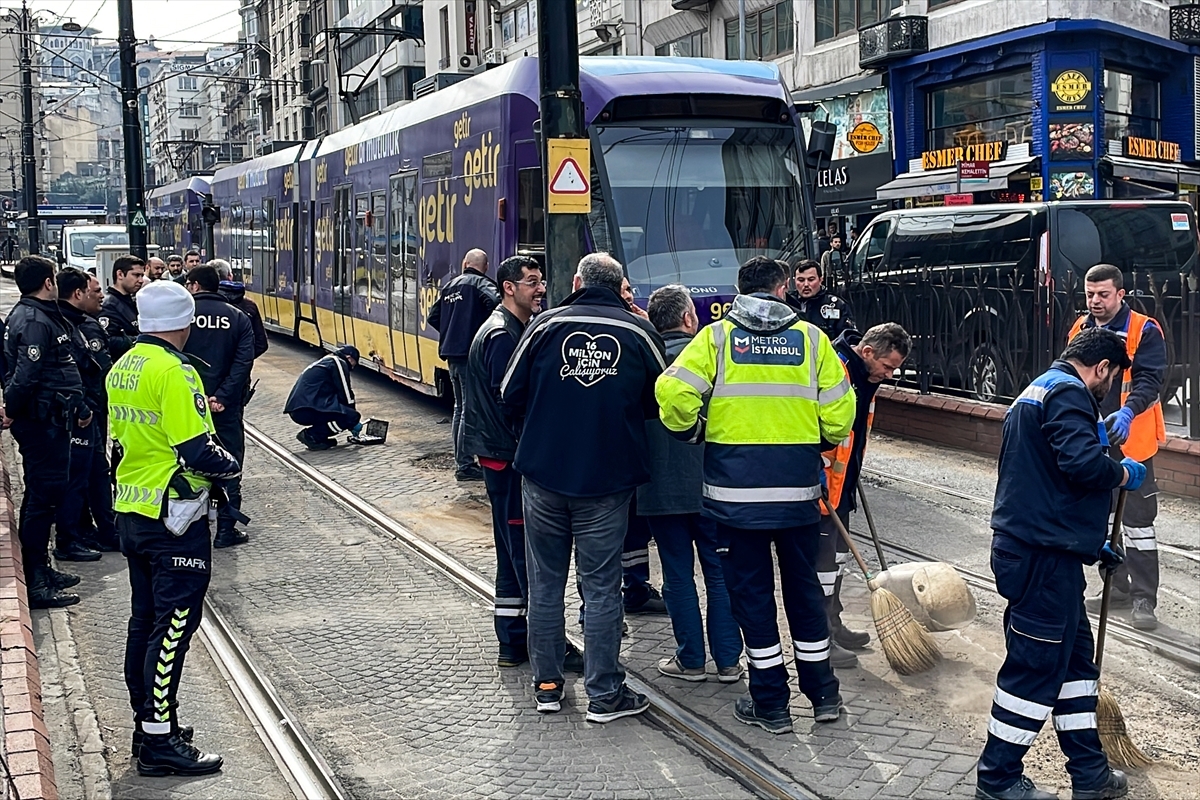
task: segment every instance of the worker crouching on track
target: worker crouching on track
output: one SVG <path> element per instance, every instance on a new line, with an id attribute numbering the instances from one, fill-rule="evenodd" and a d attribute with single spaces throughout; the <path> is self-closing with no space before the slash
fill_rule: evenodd
<path id="1" fill-rule="evenodd" d="M 838 720 L 842 707 L 839 684 L 829 664 L 830 638 L 823 594 L 816 572 L 820 528 L 818 503 L 822 483 L 821 441 L 842 441 L 851 431 L 855 415 L 855 396 L 829 339 L 785 304 L 786 266 L 763 256 L 746 261 L 738 273 L 739 293 L 726 317 L 702 329 L 658 380 L 656 389 L 663 425 L 680 439 L 705 442 L 702 514 L 717 522 L 718 548 L 723 550 L 723 571 L 735 618 L 743 633 L 749 665 L 749 694 L 735 702 L 735 718 L 778 735 L 792 730 L 787 673 L 777 624 L 772 543 L 778 557 L 784 602 L 792 638 L 800 689 L 811 700 L 818 723 Z M 700 412 L 705 399 L 709 400 L 707 421 Z"/>
<path id="2" fill-rule="evenodd" d="M 114 364 L 107 381 L 109 418 L 124 455 L 117 469 L 116 522 L 129 568 L 131 608 L 125 657 L 125 677 L 137 726 L 132 740 L 140 775 L 203 775 L 219 770 L 223 762 L 219 755 L 202 753 L 190 744 L 192 730 L 178 726 L 177 697 L 184 659 L 203 612 L 203 601 L 209 584 L 212 547 L 210 527 L 210 493 L 214 483 L 240 475 L 240 464 L 213 440 L 214 429 L 203 384 L 182 350 L 189 336 L 196 305 L 187 290 L 172 281 L 157 281 L 141 289 L 137 296 L 140 333 L 133 347 Z"/>
<path id="3" fill-rule="evenodd" d="M 1093 327 L 1077 335 L 1047 372 L 1035 379 L 1010 406 L 1004 423 L 995 505 L 990 524 L 994 532 L 991 561 L 998 591 L 1008 602 L 1004 617 L 1007 656 L 999 671 L 986 744 L 979 761 L 976 797 L 980 800 L 1050 800 L 1057 796 L 1037 789 L 1023 773 L 1022 758 L 1051 714 L 1071 779 L 1074 800 L 1098 800 L 1123 796 L 1127 790 L 1125 774 L 1110 769 L 1098 735 L 1096 719 L 1099 671 L 1095 664 L 1093 635 L 1084 608 L 1084 565 L 1100 561 L 1103 569 L 1116 569 L 1124 554 L 1105 543 L 1110 490 L 1120 487 L 1135 491 L 1145 477 L 1145 467 L 1128 457 L 1118 464 L 1108 457 L 1108 440 L 1099 415 L 1099 402 L 1130 363 L 1122 337 L 1111 331 Z"/>
<path id="4" fill-rule="evenodd" d="M 355 407 L 355 399 L 349 372 L 357 366 L 360 352 L 352 345 L 343 345 L 305 368 L 295 383 L 286 402 L 284 412 L 297 424 L 307 427 L 297 433 L 297 439 L 310 450 L 323 450 L 335 447 L 335 435 L 346 430 L 351 431 L 350 441 L 354 442 L 362 430 L 361 415 Z"/>

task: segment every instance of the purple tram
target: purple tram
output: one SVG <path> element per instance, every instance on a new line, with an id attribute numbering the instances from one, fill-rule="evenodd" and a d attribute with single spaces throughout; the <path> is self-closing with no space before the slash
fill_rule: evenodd
<path id="1" fill-rule="evenodd" d="M 527 57 L 486 72 L 334 134 L 217 171 L 211 189 L 222 216 L 215 232 L 215 256 L 228 259 L 240 272 L 268 327 L 322 347 L 354 343 L 368 364 L 402 382 L 432 393 L 446 392 L 445 364 L 437 357 L 437 334 L 425 322 L 442 284 L 457 272 L 464 251 L 477 246 L 489 252 L 493 266 L 511 254 L 544 255 L 544 188 L 535 123 L 538 116 L 538 64 Z M 727 312 L 739 263 L 756 254 L 791 260 L 810 255 L 812 222 L 801 133 L 777 68 L 770 63 L 608 56 L 581 59 L 581 85 L 592 148 L 592 207 L 584 249 L 611 251 L 625 265 L 637 298 L 664 284 L 683 283 L 692 290 L 703 323 Z"/>
<path id="2" fill-rule="evenodd" d="M 147 193 L 146 201 L 149 243 L 160 246 L 158 255 L 163 258 L 171 254 L 182 254 L 193 248 L 203 251 L 204 243 L 204 227 L 202 211 L 205 196 L 210 190 L 210 177 L 195 176 L 156 188 Z"/>

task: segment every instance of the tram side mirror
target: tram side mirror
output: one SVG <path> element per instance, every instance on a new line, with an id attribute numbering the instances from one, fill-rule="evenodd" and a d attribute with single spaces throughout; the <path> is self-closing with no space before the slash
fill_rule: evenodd
<path id="1" fill-rule="evenodd" d="M 820 163 L 828 164 L 832 157 L 837 132 L 837 128 L 834 123 L 826 121 L 812 121 L 806 151 L 806 165 L 814 170 L 819 168 Z"/>

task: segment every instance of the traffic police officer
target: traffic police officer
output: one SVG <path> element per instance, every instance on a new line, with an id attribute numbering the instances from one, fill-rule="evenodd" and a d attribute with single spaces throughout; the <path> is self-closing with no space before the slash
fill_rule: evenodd
<path id="1" fill-rule="evenodd" d="M 1096 714 L 1099 672 L 1095 664 L 1092 631 L 1083 604 L 1084 566 L 1100 560 L 1103 569 L 1114 569 L 1124 557 L 1119 546 L 1114 552 L 1105 540 L 1109 493 L 1119 486 L 1134 492 L 1145 478 L 1146 468 L 1130 457 L 1117 464 L 1107 454 L 1108 442 L 1098 406 L 1121 371 L 1131 366 L 1123 341 L 1115 332 L 1093 328 L 1079 334 L 1045 373 L 1034 380 L 1009 407 L 1004 423 L 992 523 L 993 535 L 991 563 L 999 593 L 1009 602 L 1004 615 L 1007 655 L 997 677 L 986 744 L 979 761 L 976 797 L 982 800 L 1050 800 L 1058 796 L 1037 789 L 1023 773 L 1022 758 L 1051 714 L 1077 800 L 1098 800 L 1123 796 L 1127 791 L 1125 775 L 1110 768 L 1098 737 Z"/>
<path id="2" fill-rule="evenodd" d="M 146 265 L 145 260 L 133 255 L 123 255 L 114 260 L 112 275 L 113 281 L 104 300 L 98 319 L 108 336 L 110 353 L 114 360 L 130 348 L 138 333 L 138 316 L 134 298 L 145 281 Z"/>
<path id="3" fill-rule="evenodd" d="M 787 303 L 797 311 L 802 319 L 818 327 L 833 341 L 845 331 L 856 329 L 850 305 L 844 299 L 824 289 L 818 263 L 811 260 L 802 260 L 796 264 L 794 274 L 796 291 L 787 293 L 786 297 Z"/>
<path id="4" fill-rule="evenodd" d="M 94 516 L 98 538 L 112 544 L 116 537 L 112 508 L 111 488 L 104 452 L 107 442 L 107 403 L 104 384 L 111 363 L 107 349 L 108 344 L 102 328 L 92 315 L 99 311 L 102 297 L 98 280 L 80 269 L 68 267 L 58 273 L 57 282 L 59 291 L 58 306 L 65 320 L 72 325 L 78 335 L 72 338 L 73 354 L 82 379 L 85 399 L 94 416 L 91 425 L 73 428 L 69 478 L 57 516 L 55 559 L 76 561 L 97 561 L 102 553 L 88 545 L 82 534 L 82 521 L 90 501 L 95 494 L 100 496 Z M 99 492 L 92 492 L 92 479 L 100 483 Z"/>
<path id="5" fill-rule="evenodd" d="M 785 264 L 757 256 L 744 263 L 738 273 L 739 293 L 726 317 L 702 329 L 658 380 L 656 389 L 663 425 L 680 439 L 705 442 L 702 514 L 718 523 L 718 546 L 724 550 L 723 569 L 734 616 L 742 630 L 749 664 L 749 694 L 737 700 L 734 712 L 738 720 L 780 735 L 792 730 L 787 677 L 778 630 L 771 545 L 776 549 L 800 689 L 811 701 L 817 722 L 835 721 L 843 709 L 838 682 L 830 667 L 829 627 L 815 566 L 818 552 L 822 464 L 820 441 L 842 441 L 851 431 L 855 416 L 855 396 L 830 340 L 783 302 L 787 277 Z M 709 402 L 707 420 L 699 413 L 706 398 Z"/>
<path id="6" fill-rule="evenodd" d="M 196 266 L 188 272 L 184 286 L 195 296 L 196 316 L 185 348 L 201 376 L 219 441 L 240 463 L 245 456 L 245 436 L 243 415 L 245 399 L 254 358 L 254 337 L 250 319 L 219 293 L 219 276 L 213 266 Z M 240 477 L 223 484 L 229 502 L 221 506 L 214 547 L 223 548 L 247 542 L 249 535 L 234 528 L 237 521 L 248 522 L 240 513 L 241 501 Z"/>
<path id="7" fill-rule="evenodd" d="M 169 280 L 148 284 L 137 296 L 141 333 L 132 349 L 114 364 L 106 382 L 113 434 L 125 451 L 117 470 L 117 522 L 128 563 L 132 595 L 125 659 L 125 677 L 137 725 L 133 740 L 140 775 L 205 775 L 221 768 L 221 756 L 202 753 L 190 744 L 190 729 L 179 729 L 177 713 L 177 696 L 184 659 L 202 614 L 203 600 L 211 577 L 210 494 L 214 481 L 227 480 L 240 474 L 240 464 L 212 439 L 214 429 L 203 382 L 182 351 L 190 333 L 195 304 L 187 289 Z"/>
<path id="8" fill-rule="evenodd" d="M 1158 626 L 1155 610 L 1159 580 L 1159 565 L 1155 528 L 1158 489 L 1154 475 L 1154 458 L 1160 444 L 1167 442 L 1160 395 L 1167 368 L 1167 352 L 1162 330 L 1157 320 L 1132 310 L 1124 300 L 1123 276 L 1119 268 L 1102 263 L 1089 269 L 1085 277 L 1085 292 L 1089 313 L 1080 317 L 1072 328 L 1069 340 L 1086 328 L 1101 326 L 1123 337 L 1132 365 L 1101 402 L 1100 411 L 1104 416 L 1110 439 L 1110 455 L 1115 459 L 1130 457 L 1147 467 L 1147 477 L 1139 489 L 1128 493 L 1124 514 L 1123 536 L 1128 557 L 1114 575 L 1111 608 L 1131 608 L 1131 623 L 1137 629 L 1152 630 Z M 1099 597 L 1088 600 L 1090 610 L 1099 611 Z"/>
<path id="9" fill-rule="evenodd" d="M 85 401 L 80 375 L 73 354 L 71 339 L 77 335 L 56 306 L 57 288 L 54 263 L 42 256 L 26 256 L 15 266 L 15 281 L 22 295 L 9 315 L 3 343 L 8 370 L 5 379 L 5 413 L 12 421 L 11 429 L 22 456 L 24 487 L 18 531 L 31 608 L 65 607 L 79 602 L 79 596 L 61 591 L 79 582 L 77 577 L 52 570 L 48 550 L 51 530 L 69 475 L 72 427 L 87 428 L 95 417 Z"/>
<path id="10" fill-rule="evenodd" d="M 855 421 L 851 433 L 834 448 L 822 453 L 829 496 L 822 509 L 820 550 L 816 569 L 826 598 L 831 631 L 831 662 L 835 668 L 857 667 L 857 658 L 852 651 L 867 646 L 871 637 L 864 631 L 855 631 L 845 627 L 841 620 L 842 605 L 839 597 L 842 580 L 842 565 L 848 557 L 848 546 L 829 517 L 829 507 L 833 508 L 848 529 L 850 511 L 856 508 L 855 493 L 859 483 L 866 445 L 873 421 L 876 390 L 881 382 L 891 378 L 907 357 L 911 348 L 911 339 L 905 330 L 897 323 L 882 323 L 861 334 L 854 330 L 845 331 L 832 343 L 856 395 Z"/>

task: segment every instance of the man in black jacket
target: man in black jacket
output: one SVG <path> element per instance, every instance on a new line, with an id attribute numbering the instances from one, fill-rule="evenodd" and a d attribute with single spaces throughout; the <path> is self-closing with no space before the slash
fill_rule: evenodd
<path id="1" fill-rule="evenodd" d="M 255 302 L 245 296 L 245 286 L 243 282 L 233 280 L 232 268 L 228 261 L 221 259 L 213 259 L 207 263 L 217 270 L 220 282 L 218 291 L 229 303 L 245 313 L 251 323 L 254 336 L 254 354 L 255 360 L 269 349 L 269 343 L 259 308 Z"/>
<path id="2" fill-rule="evenodd" d="M 802 260 L 794 267 L 794 280 L 796 291 L 786 293 L 786 302 L 799 313 L 802 318 L 824 331 L 831 341 L 836 339 L 843 331 L 855 329 L 852 310 L 845 300 L 829 292 L 823 287 L 821 274 L 816 261 Z"/>
<path id="3" fill-rule="evenodd" d="M 498 665 L 502 667 L 516 667 L 528 660 L 526 613 L 528 591 L 527 586 L 524 527 L 520 476 L 511 465 L 518 445 L 511 422 L 500 405 L 500 387 L 510 359 L 528 322 L 540 309 L 546 288 L 538 261 L 525 256 L 514 256 L 500 263 L 496 278 L 502 292 L 501 303 L 482 324 L 471 343 L 465 382 L 465 412 L 462 424 L 463 445 L 468 456 L 478 456 L 491 505 L 497 562 L 495 588 L 495 627 L 499 645 Z"/>
<path id="4" fill-rule="evenodd" d="M 211 266 L 198 266 L 189 271 L 185 286 L 193 295 L 196 310 L 184 351 L 191 357 L 205 387 L 217 437 L 226 450 L 240 463 L 244 460 L 245 438 L 243 415 L 245 398 L 254 356 L 253 331 L 248 317 L 219 294 L 218 272 Z M 236 521 L 246 521 L 241 515 L 241 489 L 239 476 L 223 483 L 228 502 L 220 507 L 214 547 L 223 548 L 247 542 L 249 535 L 235 528 Z"/>
<path id="5" fill-rule="evenodd" d="M 352 432 L 351 442 L 362 431 L 361 416 L 355 407 L 355 399 L 349 373 L 359 362 L 359 352 L 354 346 L 344 345 L 305 368 L 297 379 L 287 399 L 284 411 L 295 423 L 307 427 L 297 433 L 297 439 L 310 450 L 326 450 L 336 445 L 334 435 L 347 430 Z"/>
<path id="6" fill-rule="evenodd" d="M 93 421 L 94 414 L 85 402 L 82 381 L 72 353 L 71 339 L 76 333 L 58 310 L 54 263 L 42 256 L 27 256 L 16 263 L 15 280 L 22 296 L 9 315 L 3 344 L 9 370 L 4 379 L 6 413 L 22 457 L 24 486 L 19 525 L 19 535 L 31 608 L 63 607 L 79 602 L 79 596 L 60 591 L 79 580 L 53 571 L 50 566 L 48 548 L 53 521 L 69 476 L 72 426 L 87 428 Z"/>
<path id="7" fill-rule="evenodd" d="M 526 330 L 510 362 L 501 389 L 504 404 L 525 421 L 513 464 L 522 477 L 529 585 L 529 649 L 534 675 L 538 711 L 560 711 L 563 690 L 564 628 L 564 590 L 573 546 L 585 600 L 585 685 L 589 699 L 588 720 L 601 723 L 645 711 L 649 702 L 624 684 L 624 672 L 618 661 L 622 628 L 621 555 L 633 490 L 650 478 L 644 420 L 658 414 L 653 383 L 665 366 L 662 340 L 651 324 L 629 312 L 620 297 L 623 267 L 607 253 L 595 253 L 581 259 L 575 278 L 576 291 L 558 308 L 542 313 Z"/>
<path id="8" fill-rule="evenodd" d="M 482 473 L 462 447 L 461 436 L 464 373 L 471 343 L 478 329 L 501 300 L 495 283 L 487 276 L 488 256 L 482 249 L 472 249 L 467 252 L 462 263 L 462 273 L 448 282 L 443 288 L 427 319 L 428 325 L 440 333 L 438 349 L 439 354 L 448 364 L 454 400 L 451 429 L 456 467 L 456 478 L 461 481 L 482 479 Z"/>
<path id="9" fill-rule="evenodd" d="M 81 528 L 88 504 L 95 505 L 96 538 L 105 541 L 107 550 L 112 550 L 117 538 L 105 449 L 107 444 L 107 397 L 105 379 L 112 364 L 104 331 L 93 315 L 99 312 L 102 297 L 97 279 L 77 268 L 66 267 L 57 274 L 59 310 L 79 335 L 72 338 L 72 352 L 82 379 L 85 401 L 93 413 L 93 422 L 85 427 L 75 427 L 71 434 L 72 442 L 68 484 L 56 517 L 55 559 L 72 561 L 97 561 L 102 554 L 87 541 Z M 92 487 L 93 480 L 100 482 L 100 487 Z"/>
<path id="10" fill-rule="evenodd" d="M 108 337 L 110 355 L 113 362 L 131 348 L 138 333 L 137 312 L 134 297 L 146 280 L 146 262 L 135 255 L 123 255 L 114 260 L 112 277 L 113 281 L 103 302 L 98 318 Z"/>

